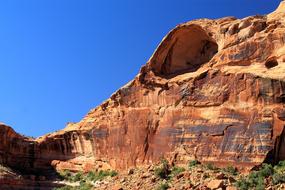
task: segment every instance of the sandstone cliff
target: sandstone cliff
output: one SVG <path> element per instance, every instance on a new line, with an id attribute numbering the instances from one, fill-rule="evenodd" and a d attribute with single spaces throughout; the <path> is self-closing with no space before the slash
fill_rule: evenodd
<path id="1" fill-rule="evenodd" d="M 177 26 L 163 40 L 147 63 L 133 80 L 113 94 L 110 98 L 101 105 L 91 111 L 78 123 L 68 125 L 64 130 L 43 136 L 35 140 L 22 137 L 6 126 L 2 125 L 0 136 L 0 157 L 2 162 L 11 167 L 24 171 L 42 171 L 42 169 L 51 169 L 88 170 L 100 167 L 110 167 L 121 169 L 156 162 L 162 157 L 174 162 L 182 163 L 195 159 L 205 163 L 210 162 L 220 166 L 234 164 L 242 169 L 249 169 L 266 161 L 274 162 L 285 159 L 284 125 L 285 117 L 284 103 L 285 97 L 285 2 L 282 2 L 277 10 L 269 15 L 248 17 L 243 19 L 228 17 L 215 20 L 203 19 L 191 21 Z"/>

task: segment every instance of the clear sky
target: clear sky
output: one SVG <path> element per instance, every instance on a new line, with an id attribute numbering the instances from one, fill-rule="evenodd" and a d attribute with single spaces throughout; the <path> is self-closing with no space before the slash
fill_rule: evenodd
<path id="1" fill-rule="evenodd" d="M 145 0 L 1 0 L 0 5 L 0 104 L 0 121 L 13 127 L 16 131 L 26 135 L 37 136 L 64 128 L 67 122 L 78 122 L 90 109 L 95 107 L 105 100 L 117 89 L 132 79 L 138 72 L 140 68 L 149 58 L 165 34 L 177 24 L 198 18 L 217 18 L 227 16 L 235 16 L 239 18 L 257 14 L 266 14 L 273 11 L 278 5 L 281 0 Z"/>

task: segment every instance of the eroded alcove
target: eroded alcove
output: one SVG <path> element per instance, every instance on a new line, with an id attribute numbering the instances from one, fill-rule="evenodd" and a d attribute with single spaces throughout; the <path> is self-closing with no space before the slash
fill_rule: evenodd
<path id="1" fill-rule="evenodd" d="M 268 69 L 270 69 L 274 67 L 278 66 L 278 61 L 274 58 L 267 60 L 265 64 L 265 67 Z"/>
<path id="2" fill-rule="evenodd" d="M 157 74 L 163 76 L 174 76 L 188 72 L 194 72 L 200 68 L 204 64 L 210 61 L 214 55 L 218 52 L 218 46 L 216 42 L 209 36 L 207 32 L 197 25 L 192 25 L 183 28 L 172 31 L 165 39 L 160 45 L 154 55 L 150 61 L 151 66 L 153 71 Z"/>

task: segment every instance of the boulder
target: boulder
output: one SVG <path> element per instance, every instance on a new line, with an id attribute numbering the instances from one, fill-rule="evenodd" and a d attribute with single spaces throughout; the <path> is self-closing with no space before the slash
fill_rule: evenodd
<path id="1" fill-rule="evenodd" d="M 212 181 L 208 182 L 206 186 L 210 189 L 212 190 L 216 190 L 220 188 L 223 188 L 224 186 L 224 181 L 223 180 L 219 180 L 215 179 L 216 180 L 210 180 Z"/>

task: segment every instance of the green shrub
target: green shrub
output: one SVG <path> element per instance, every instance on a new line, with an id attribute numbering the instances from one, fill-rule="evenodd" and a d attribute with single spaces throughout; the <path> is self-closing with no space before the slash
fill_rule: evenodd
<path id="1" fill-rule="evenodd" d="M 199 164 L 200 163 L 196 160 L 191 160 L 193 161 L 189 161 L 188 167 L 190 168 L 188 169 L 191 169 Z"/>
<path id="2" fill-rule="evenodd" d="M 92 171 L 90 171 L 89 173 L 88 171 L 88 175 L 87 173 L 86 179 L 90 181 L 94 181 L 96 178 L 96 173 Z"/>
<path id="3" fill-rule="evenodd" d="M 285 166 L 285 160 L 281 161 L 279 161 L 279 162 L 276 166 L 284 168 Z"/>
<path id="4" fill-rule="evenodd" d="M 166 179 L 170 176 L 167 175 L 169 175 L 171 171 L 170 170 L 168 161 L 164 159 L 162 159 L 161 162 L 160 166 L 155 168 L 154 172 L 156 176 L 162 179 Z"/>
<path id="5" fill-rule="evenodd" d="M 274 171 L 278 173 L 285 173 L 285 159 L 284 161 L 280 161 L 275 167 L 274 165 Z"/>
<path id="6" fill-rule="evenodd" d="M 159 185 L 156 189 L 157 190 L 167 190 L 169 187 L 168 183 L 163 183 Z"/>
<path id="7" fill-rule="evenodd" d="M 69 181 L 76 182 L 80 181 L 84 179 L 84 176 L 82 172 L 79 172 L 69 178 Z"/>
<path id="8" fill-rule="evenodd" d="M 60 171 L 59 175 L 62 180 L 66 180 L 71 182 L 88 181 L 96 181 L 101 180 L 106 177 L 108 176 L 113 177 L 117 175 L 119 174 L 116 171 L 112 170 L 102 170 L 98 172 L 89 171 L 87 175 L 85 175 L 81 172 L 75 173 L 76 174 L 69 172 L 71 171 L 66 170 L 61 172 Z"/>
<path id="9" fill-rule="evenodd" d="M 96 179 L 99 180 L 101 180 L 106 177 L 109 176 L 109 171 L 100 170 L 98 174 L 96 175 Z"/>
<path id="10" fill-rule="evenodd" d="M 176 166 L 172 168 L 171 171 L 170 175 L 173 177 L 185 171 L 185 168 L 181 167 L 178 167 Z"/>
<path id="11" fill-rule="evenodd" d="M 237 175 L 238 173 L 237 168 L 236 168 L 232 166 L 228 166 L 228 167 L 223 169 L 224 172 L 229 174 L 232 175 Z"/>
<path id="12" fill-rule="evenodd" d="M 99 170 L 98 176 L 99 178 L 103 178 L 109 176 L 113 177 L 117 175 L 118 173 L 116 171 L 112 170 L 101 170 L 100 172 Z"/>
<path id="13" fill-rule="evenodd" d="M 249 178 L 244 178 L 240 180 L 239 179 L 236 183 L 236 187 L 240 190 L 246 190 L 251 189 L 260 190 L 264 190 L 265 188 L 264 179 L 265 178 L 259 175 L 253 174 L 255 175 L 251 175 L 247 177 Z"/>
<path id="14" fill-rule="evenodd" d="M 83 178 L 84 177 L 82 172 L 79 172 L 75 174 L 70 172 L 69 170 L 65 170 L 60 172 L 59 171 L 59 175 L 62 180 L 66 180 L 72 182 L 76 182 L 82 180 Z"/>
<path id="15" fill-rule="evenodd" d="M 242 178 L 236 182 L 235 185 L 237 188 L 237 189 L 242 190 L 248 190 L 250 188 L 250 184 L 248 182 L 246 178 Z"/>
<path id="16" fill-rule="evenodd" d="M 88 181 L 96 181 L 101 180 L 108 176 L 113 177 L 119 174 L 116 171 L 112 170 L 99 170 L 101 171 L 97 172 L 90 171 L 87 175 L 85 179 Z"/>
<path id="17" fill-rule="evenodd" d="M 264 177 L 259 176 L 257 179 L 257 183 L 255 185 L 255 189 L 258 190 L 264 190 L 265 188 Z"/>
<path id="18" fill-rule="evenodd" d="M 62 171 L 61 171 L 58 173 L 60 178 L 63 180 L 67 180 L 70 181 L 71 176 L 72 178 L 72 173 L 68 170 L 64 170 Z"/>
<path id="19" fill-rule="evenodd" d="M 272 165 L 264 163 L 258 170 L 251 173 L 245 178 L 243 178 L 237 181 L 236 183 L 236 187 L 241 190 L 250 189 L 260 190 L 264 190 L 266 186 L 265 181 L 265 179 L 271 176 L 272 176 L 272 183 L 275 185 L 282 183 L 285 183 L 285 161 L 282 161 L 277 164 L 277 165 L 273 167 Z"/>
<path id="20" fill-rule="evenodd" d="M 274 172 L 272 165 L 268 164 L 262 164 L 261 170 L 260 168 L 259 171 L 259 175 L 263 177 L 267 177 L 271 176 Z"/>
<path id="21" fill-rule="evenodd" d="M 118 175 L 118 172 L 114 170 L 111 170 L 109 174 L 111 177 L 114 177 Z"/>
<path id="22" fill-rule="evenodd" d="M 169 167 L 169 163 L 168 160 L 167 160 L 163 158 L 161 160 L 161 165 L 162 163 L 163 167 Z"/>
<path id="23" fill-rule="evenodd" d="M 66 186 L 59 188 L 55 188 L 55 190 L 89 190 L 93 188 L 93 186 L 88 182 L 101 180 L 108 176 L 114 177 L 115 176 L 119 174 L 116 171 L 112 170 L 102 170 L 98 172 L 89 171 L 87 175 L 85 175 L 81 172 L 79 172 L 75 174 L 67 170 L 65 170 L 61 172 L 58 174 L 62 177 L 60 178 L 67 180 L 71 182 L 80 182 L 80 187 L 72 187 Z"/>
<path id="24" fill-rule="evenodd" d="M 217 170 L 218 168 L 211 163 L 208 163 L 204 166 L 209 170 Z"/>
<path id="25" fill-rule="evenodd" d="M 285 183 L 285 174 L 275 173 L 274 175 L 273 173 L 272 180 L 273 184 L 275 185 L 283 183 Z"/>
<path id="26" fill-rule="evenodd" d="M 93 188 L 93 186 L 91 184 L 84 181 L 80 181 L 80 186 L 78 190 L 92 190 Z"/>
<path id="27" fill-rule="evenodd" d="M 258 187 L 263 187 L 264 185 L 264 176 L 258 171 L 254 171 L 256 172 L 252 172 L 248 177 L 248 182 L 251 188 Z"/>
<path id="28" fill-rule="evenodd" d="M 265 186 L 264 179 L 270 175 L 271 173 L 271 171 L 270 166 L 268 166 L 264 165 L 259 171 L 255 171 L 251 173 L 246 177 L 248 178 L 242 178 L 242 179 L 237 181 L 236 183 L 236 187 L 240 190 L 251 189 L 260 190 L 264 190 L 265 188 Z"/>
<path id="29" fill-rule="evenodd" d="M 168 178 L 169 170 L 165 168 L 161 167 L 156 167 L 154 171 L 155 175 L 156 176 L 162 179 L 167 179 Z"/>

